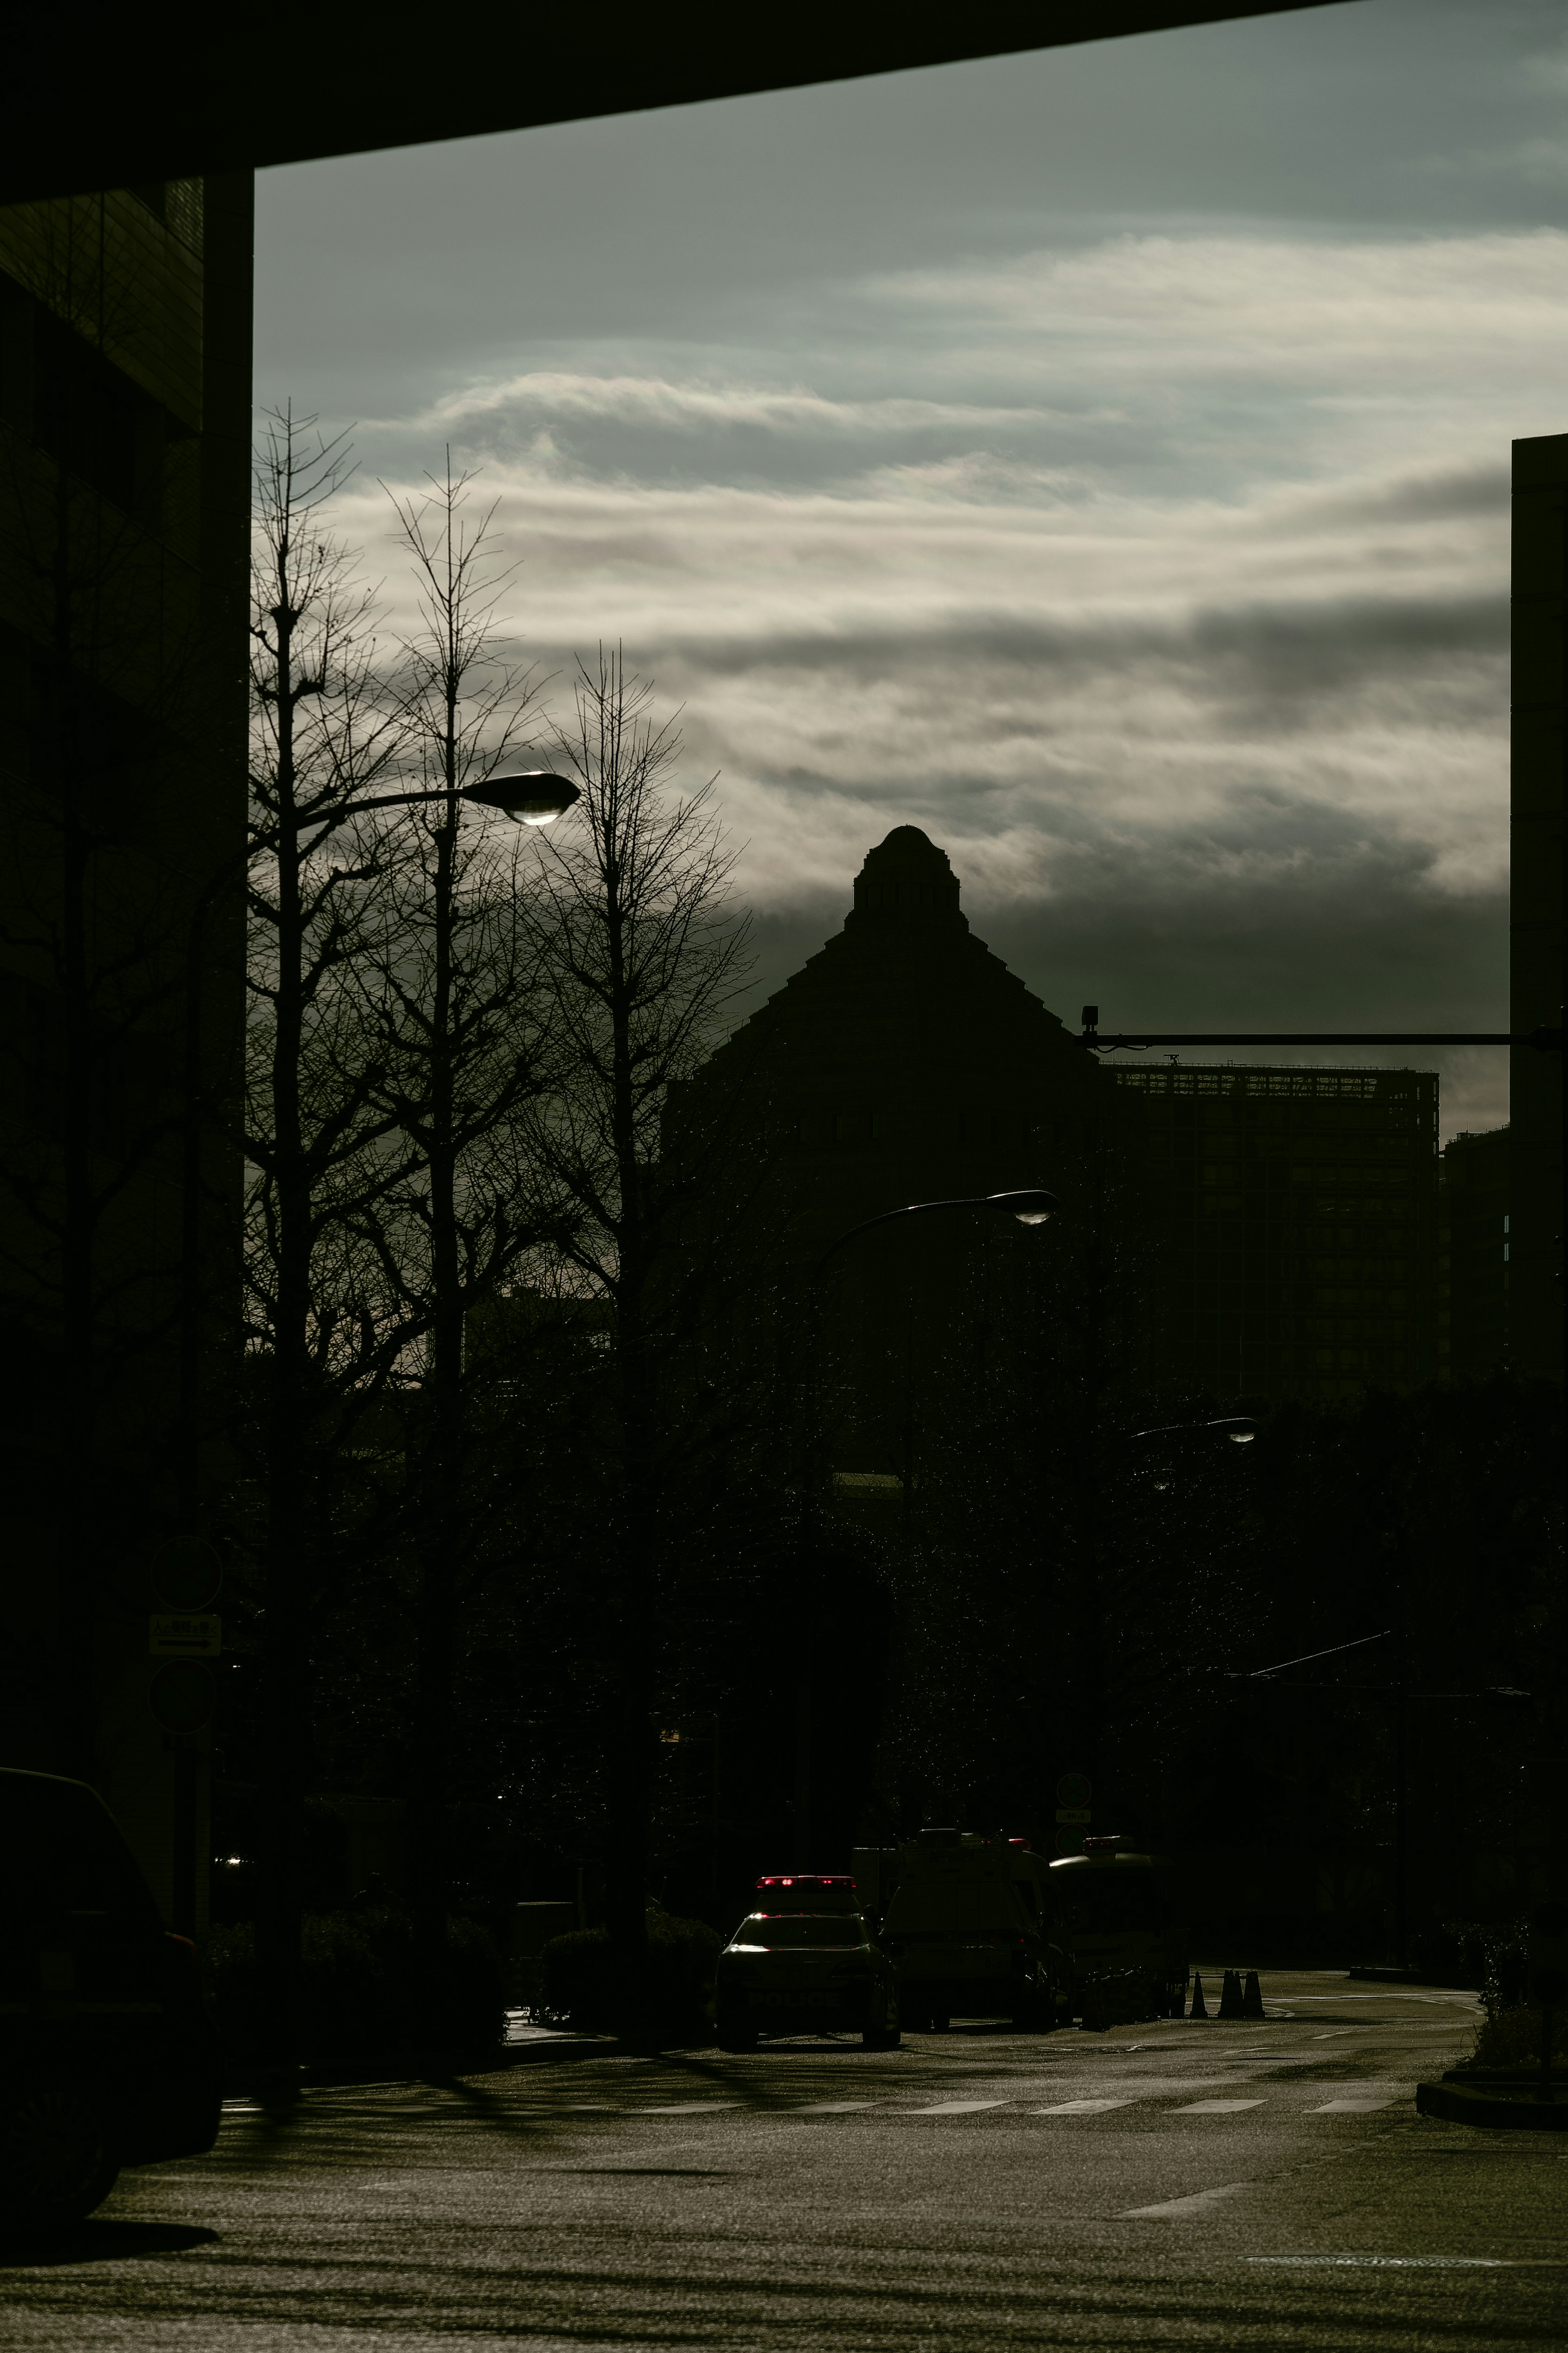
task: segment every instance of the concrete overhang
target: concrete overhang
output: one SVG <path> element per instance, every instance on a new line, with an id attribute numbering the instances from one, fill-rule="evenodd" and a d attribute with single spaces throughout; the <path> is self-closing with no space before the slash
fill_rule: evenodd
<path id="1" fill-rule="evenodd" d="M 7 43 L 13 101 L 0 170 L 0 203 L 237 171 L 689 103 L 1322 5 L 1332 0 L 1268 0 L 1263 5 L 1159 5 L 1159 0 L 973 0 L 966 8 L 918 5 L 662 10 L 614 5 L 586 11 L 521 6 L 467 10 L 452 19 L 348 8 L 339 1 L 272 23 L 266 18 L 34 11 L 35 26 Z"/>

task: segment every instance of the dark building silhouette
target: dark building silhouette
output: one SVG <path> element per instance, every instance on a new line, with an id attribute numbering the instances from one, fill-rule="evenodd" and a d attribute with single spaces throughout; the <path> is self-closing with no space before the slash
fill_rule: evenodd
<path id="1" fill-rule="evenodd" d="M 200 1506 L 196 1434 L 179 1430 L 179 1348 L 186 1293 L 217 1291 L 217 1238 L 237 1187 L 238 1160 L 209 1124 L 195 1159 L 196 1223 L 185 1229 L 184 1118 L 188 1057 L 209 1092 L 230 1066 L 242 992 L 248 475 L 250 181 L 163 183 L 0 210 L 0 1002 L 7 1118 L 0 1160 L 0 1315 L 5 1321 L 6 1548 L 13 1572 L 3 1688 L 6 1762 L 91 1777 L 110 1801 L 163 1901 L 187 1925 L 200 1925 L 207 1733 L 199 1724 L 172 1735 L 153 1706 L 151 1556 Z M 221 1315 L 208 1312 L 195 1330 L 206 1374 Z M 177 1770 L 185 1788 L 177 1860 L 170 1810 Z"/>
<path id="2" fill-rule="evenodd" d="M 1068 1197 L 1097 1105 L 1114 1115 L 1114 1089 L 1076 1038 L 970 930 L 948 856 L 915 827 L 902 826 L 866 856 L 843 928 L 733 1034 L 700 1073 L 681 1115 L 731 1100 L 750 1106 L 768 1166 L 765 1217 L 779 1233 L 778 1258 L 798 1273 L 800 1314 L 811 1315 L 809 1267 L 836 1240 L 864 1221 L 912 1201 L 970 1198 L 1042 1185 Z M 976 1212 L 958 1211 L 859 1240 L 835 1260 L 829 1289 L 828 1377 L 839 1400 L 834 1468 L 859 1478 L 901 1479 L 909 1465 L 916 1394 L 930 1395 L 964 1315 L 984 1311 L 985 1284 L 1004 1281 L 999 1255 L 1021 1230 Z"/>
<path id="3" fill-rule="evenodd" d="M 1541 1028 L 1558 1030 L 1557 1051 L 1515 1046 L 1510 1054 L 1511 1250 L 1510 1350 L 1519 1372 L 1563 1379 L 1563 1099 L 1561 1030 L 1563 1017 L 1564 786 L 1568 760 L 1568 433 L 1517 440 L 1512 444 L 1510 1029 L 1523 1037 Z"/>
<path id="4" fill-rule="evenodd" d="M 1086 1148 L 1121 1164 L 1120 1216 L 1141 1229 L 1152 1374 L 1219 1398 L 1344 1399 L 1371 1387 L 1408 1388 L 1437 1377 L 1441 1365 L 1438 1307 L 1437 1079 L 1418 1071 L 1152 1065 L 1106 1069 L 969 930 L 948 858 L 915 828 L 903 827 L 868 854 L 844 929 L 733 1035 L 697 1083 L 705 1090 L 751 1090 L 766 1116 L 784 1255 L 806 1262 L 848 1229 L 900 1203 L 1045 1184 L 1063 1193 L 1067 1220 L 1047 1248 L 1076 1243 Z M 834 1275 L 835 1326 L 856 1360 L 850 1389 L 881 1388 L 882 1419 L 857 1406 L 837 1438 L 836 1469 L 893 1480 L 910 1451 L 892 1403 L 908 1393 L 898 1369 L 948 1347 L 984 1281 L 986 1220 L 958 1216 L 854 1243 Z"/>
<path id="5" fill-rule="evenodd" d="M 1511 1266 L 1510 1131 L 1507 1127 L 1487 1133 L 1458 1134 L 1444 1148 L 1441 1171 L 1447 1265 L 1448 1372 L 1455 1380 L 1481 1377 L 1508 1366 L 1512 1360 L 1510 1316 Z"/>
<path id="6" fill-rule="evenodd" d="M 1172 1362 L 1205 1392 L 1267 1399 L 1352 1398 L 1369 1387 L 1410 1388 L 1438 1372 L 1436 1077 L 1410 1071 L 1159 1066 L 1116 1070 L 1117 1082 L 1142 1099 L 1146 1167 L 1167 1218 L 1166 1306 Z"/>

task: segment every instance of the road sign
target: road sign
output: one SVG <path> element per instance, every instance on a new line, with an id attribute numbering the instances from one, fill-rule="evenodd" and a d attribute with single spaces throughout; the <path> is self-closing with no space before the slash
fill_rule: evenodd
<path id="1" fill-rule="evenodd" d="M 1088 1824 L 1091 1820 L 1091 1810 L 1086 1807 L 1058 1807 L 1055 1818 L 1058 1823 L 1076 1824 Z"/>
<path id="2" fill-rule="evenodd" d="M 195 1660 L 179 1660 L 163 1666 L 153 1678 L 151 1698 L 154 1716 L 164 1728 L 174 1733 L 190 1733 L 201 1729 L 211 1718 L 215 1695 L 214 1681 L 208 1671 Z"/>
<path id="3" fill-rule="evenodd" d="M 221 1651 L 221 1619 L 211 1614 L 156 1613 L 149 1618 L 149 1652 L 163 1656 L 217 1656 Z"/>
<path id="4" fill-rule="evenodd" d="M 1088 1777 L 1081 1772 L 1073 1771 L 1062 1774 L 1056 1787 L 1056 1795 L 1058 1806 L 1078 1809 L 1089 1806 L 1092 1794 L 1092 1786 Z"/>
<path id="5" fill-rule="evenodd" d="M 164 1543 L 154 1556 L 150 1569 L 155 1595 L 172 1610 L 199 1611 L 207 1609 L 216 1599 L 223 1582 L 222 1560 L 213 1546 L 202 1537 L 184 1534 Z"/>

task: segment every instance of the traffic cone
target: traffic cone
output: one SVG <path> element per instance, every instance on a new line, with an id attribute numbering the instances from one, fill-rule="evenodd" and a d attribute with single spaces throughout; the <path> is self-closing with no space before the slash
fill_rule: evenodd
<path id="1" fill-rule="evenodd" d="M 1221 2020 L 1240 2018 L 1245 2014 L 1242 1987 L 1238 1973 L 1228 1968 L 1223 1975 L 1221 2000 L 1218 2015 Z"/>
<path id="2" fill-rule="evenodd" d="M 1207 2020 L 1209 2016 L 1205 2002 L 1201 1974 L 1194 1973 L 1192 2003 L 1189 2016 L 1193 2019 Z"/>
<path id="3" fill-rule="evenodd" d="M 1256 1971 L 1250 1971 L 1246 1975 L 1243 2001 L 1243 2015 L 1250 2019 L 1263 2019 L 1265 2015 L 1258 1976 Z"/>

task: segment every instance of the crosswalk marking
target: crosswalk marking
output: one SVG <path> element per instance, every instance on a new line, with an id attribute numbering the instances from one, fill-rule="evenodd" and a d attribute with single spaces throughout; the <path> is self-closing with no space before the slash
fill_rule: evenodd
<path id="1" fill-rule="evenodd" d="M 1242 2192 L 1251 2186 L 1244 2181 L 1220 2186 L 1189 2196 L 1131 2210 L 1125 2210 L 1121 2219 L 1182 2219 L 1204 2214 L 1219 2202 Z"/>
<path id="2" fill-rule="evenodd" d="M 1394 2095 L 1352 2096 L 1331 2100 L 1306 2112 L 1316 2115 L 1337 2114 L 1368 2114 L 1394 2105 Z"/>
<path id="3" fill-rule="evenodd" d="M 1188 2104 L 1174 2112 L 1180 2114 L 1224 2115 L 1252 2108 L 1264 2104 L 1261 2098 L 1230 2100 L 1210 2100 Z"/>
<path id="4" fill-rule="evenodd" d="M 1038 2115 L 1072 2115 L 1100 2113 L 1133 2104 L 1132 2097 L 1103 2097 L 1073 2100 L 1030 2111 Z"/>
<path id="5" fill-rule="evenodd" d="M 909 2113 L 919 2115 L 961 2115 L 995 2108 L 1011 2104 L 1005 2100 L 952 2100 L 914 2109 Z"/>

